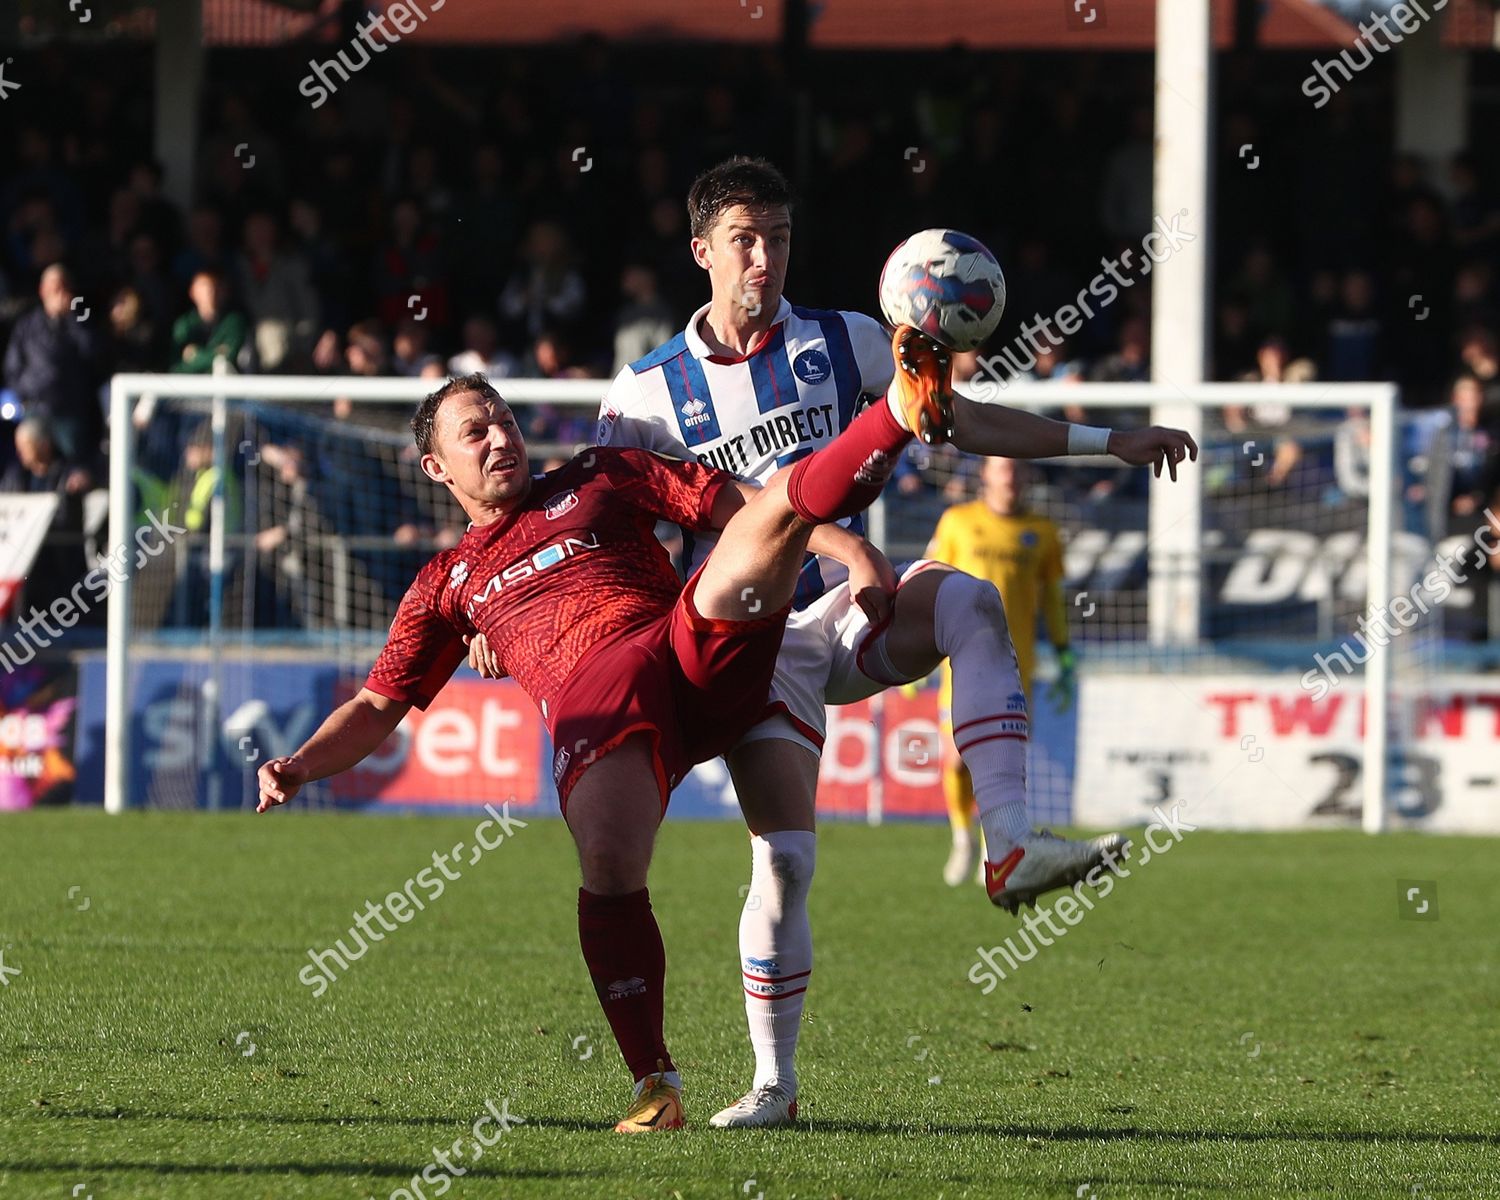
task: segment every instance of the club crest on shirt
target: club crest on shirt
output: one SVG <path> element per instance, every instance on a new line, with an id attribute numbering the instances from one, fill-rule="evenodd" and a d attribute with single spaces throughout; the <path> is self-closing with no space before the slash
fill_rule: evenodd
<path id="1" fill-rule="evenodd" d="M 469 567 L 466 561 L 461 560 L 451 569 L 448 585 L 451 589 L 461 585 L 468 578 Z"/>
<path id="2" fill-rule="evenodd" d="M 829 379 L 832 373 L 831 363 L 826 353 L 816 347 L 808 349 L 797 355 L 793 362 L 793 373 L 801 381 L 810 385 L 819 385 Z"/>
<path id="3" fill-rule="evenodd" d="M 544 510 L 547 520 L 556 520 L 577 506 L 579 502 L 577 494 L 575 490 L 570 489 L 547 500 L 544 505 Z"/>

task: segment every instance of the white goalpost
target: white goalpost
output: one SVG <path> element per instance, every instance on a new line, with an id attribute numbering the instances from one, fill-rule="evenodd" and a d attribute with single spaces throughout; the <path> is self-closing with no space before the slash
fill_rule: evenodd
<path id="1" fill-rule="evenodd" d="M 432 380 L 229 375 L 116 375 L 110 389 L 110 550 L 126 554 L 145 503 L 141 484 L 183 459 L 216 472 L 205 520 L 171 549 L 175 567 L 120 577 L 109 605 L 105 677 L 105 806 L 111 813 L 146 803 L 227 804 L 214 772 L 205 767 L 157 795 L 132 795 L 133 707 L 142 703 L 131 681 L 161 654 L 191 655 L 199 665 L 194 684 L 172 700 L 204 745 L 201 764 L 224 752 L 216 743 L 254 722 L 246 697 L 228 699 L 229 662 L 335 654 L 355 677 L 374 657 L 410 563 L 432 553 L 452 522 L 420 486 L 402 423 Z M 1384 612 L 1395 593 L 1396 388 L 1386 384 L 1300 385 L 1206 384 L 1181 391 L 1156 384 L 1045 384 L 1015 381 L 989 398 L 1022 409 L 1085 408 L 1095 424 L 1134 425 L 1171 406 L 1192 405 L 1210 428 L 1202 460 L 1177 482 L 1128 480 L 1114 460 L 1057 460 L 1073 478 L 1039 488 L 1036 508 L 1057 520 L 1068 540 L 1070 615 L 1081 648 L 1084 680 L 1075 756 L 1082 772 L 1134 770 L 1088 763 L 1092 748 L 1113 728 L 1125 739 L 1135 714 L 1108 683 L 1153 678 L 1168 686 L 1238 671 L 1282 681 L 1360 613 Z M 907 466 L 920 480 L 909 492 L 893 488 L 870 515 L 871 538 L 895 560 L 920 556 L 942 506 L 973 494 L 973 461 L 946 448 L 912 447 Z M 1358 764 L 1343 750 L 1334 767 L 1359 772 L 1360 822 L 1369 833 L 1386 828 L 1396 654 L 1379 652 L 1364 664 Z M 528 441 L 536 463 L 587 443 L 607 381 L 499 380 L 497 386 L 528 425 L 560 436 Z M 1339 428 L 1352 420 L 1362 429 L 1360 484 L 1318 482 L 1262 487 L 1254 454 L 1283 455 L 1296 442 L 1306 462 L 1327 463 Z M 1150 512 L 1167 496 L 1197 513 L 1201 545 L 1160 549 Z M 1256 576 L 1259 546 L 1291 544 L 1264 572 L 1303 581 L 1283 612 Z M 1350 778 L 1342 777 L 1340 798 L 1325 811 L 1354 816 Z M 324 496 L 323 525 L 310 528 L 309 489 Z M 1178 615 L 1175 636 L 1162 640 L 1163 605 Z M 1183 625 L 1183 594 L 1200 619 Z M 1323 548 L 1334 548 L 1337 564 L 1316 562 Z M 878 773 L 866 804 L 881 803 Z M 1213 601 L 1198 598 L 1208 580 Z"/>

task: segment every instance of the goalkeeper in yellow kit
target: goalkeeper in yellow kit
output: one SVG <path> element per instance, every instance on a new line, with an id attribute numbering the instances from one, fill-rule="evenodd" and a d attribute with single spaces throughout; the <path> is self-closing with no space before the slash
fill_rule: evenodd
<path id="1" fill-rule="evenodd" d="M 1042 613 L 1059 662 L 1059 675 L 1050 695 L 1065 708 L 1073 700 L 1075 657 L 1071 650 L 1062 587 L 1063 567 L 1060 535 L 1053 521 L 1027 512 L 1025 494 L 1030 475 L 1030 466 L 1010 458 L 986 458 L 981 469 L 979 498 L 944 511 L 925 555 L 995 584 L 1000 594 L 1029 711 L 1038 613 Z M 940 702 L 945 742 L 943 785 L 954 840 L 943 878 L 951 886 L 957 886 L 979 869 L 983 848 L 974 823 L 975 797 L 971 779 L 953 744 L 950 715 L 952 676 L 946 660 L 942 667 Z"/>

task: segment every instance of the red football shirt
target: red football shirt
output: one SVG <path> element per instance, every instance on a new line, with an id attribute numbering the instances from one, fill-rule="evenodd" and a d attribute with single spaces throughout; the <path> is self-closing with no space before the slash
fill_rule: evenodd
<path id="1" fill-rule="evenodd" d="M 481 631 L 504 667 L 549 719 L 551 702 L 581 657 L 600 643 L 671 611 L 682 585 L 653 531 L 658 518 L 700 531 L 708 529 L 715 498 L 733 476 L 711 468 L 641 450 L 593 448 L 552 472 L 535 478 L 524 504 L 497 522 L 469 529 L 457 546 L 439 553 L 423 567 L 401 602 L 385 646 L 364 685 L 383 696 L 424 709 L 468 655 L 461 637 Z"/>

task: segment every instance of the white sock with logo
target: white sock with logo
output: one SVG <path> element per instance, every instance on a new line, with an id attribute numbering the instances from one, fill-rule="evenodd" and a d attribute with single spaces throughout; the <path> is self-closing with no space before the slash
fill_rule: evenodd
<path id="1" fill-rule="evenodd" d="M 739 944 L 748 1028 L 756 1059 L 753 1088 L 778 1081 L 795 1092 L 797 1080 L 794 1061 L 806 991 L 812 970 L 812 937 L 806 904 L 815 866 L 816 834 L 801 830 L 773 832 L 751 838 L 752 875 L 739 926 Z"/>
<path id="2" fill-rule="evenodd" d="M 995 585 L 960 572 L 950 572 L 938 588 L 934 613 L 935 645 L 949 660 L 953 677 L 951 717 L 954 741 L 971 776 L 989 861 L 997 862 L 1032 829 L 1027 806 L 1026 763 L 1029 729 L 1026 700 L 1001 599 Z"/>

